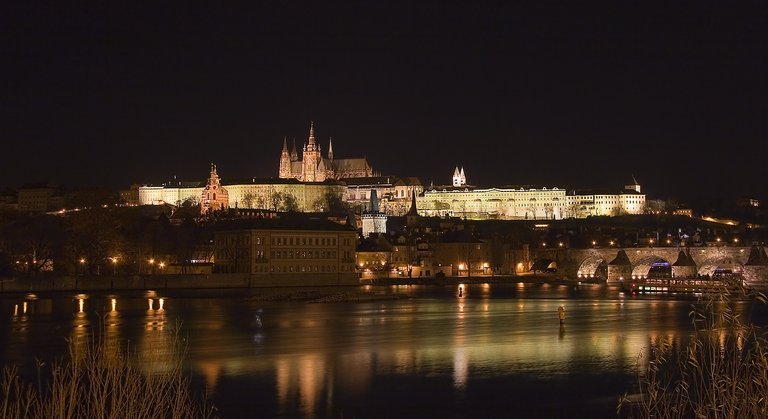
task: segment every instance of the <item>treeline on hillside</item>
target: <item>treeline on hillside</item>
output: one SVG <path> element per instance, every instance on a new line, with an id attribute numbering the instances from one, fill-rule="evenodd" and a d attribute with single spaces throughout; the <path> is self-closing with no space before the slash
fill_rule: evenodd
<path id="1" fill-rule="evenodd" d="M 11 212 L 0 213 L 0 275 L 36 275 L 46 273 L 65 274 L 136 274 L 148 272 L 154 259 L 183 264 L 190 263 L 192 258 L 211 257 L 201 245 L 211 242 L 212 236 L 208 228 L 195 222 L 191 216 L 173 223 L 166 214 L 147 214 L 135 207 L 98 207 L 91 209 L 69 212 L 65 214 L 42 214 L 36 215 Z"/>

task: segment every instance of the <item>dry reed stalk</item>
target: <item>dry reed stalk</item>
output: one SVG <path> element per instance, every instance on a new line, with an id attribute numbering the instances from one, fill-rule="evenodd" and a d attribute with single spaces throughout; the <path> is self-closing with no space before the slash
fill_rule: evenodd
<path id="1" fill-rule="evenodd" d="M 70 342 L 70 357 L 65 361 L 53 361 L 47 371 L 42 370 L 43 363 L 38 362 L 38 385 L 23 383 L 15 366 L 6 367 L 0 385 L 0 418 L 78 418 L 109 419 L 126 418 L 137 419 L 216 418 L 216 408 L 207 405 L 205 397 L 198 399 L 191 395 L 189 378 L 184 374 L 182 360 L 185 352 L 176 334 L 161 342 L 167 347 L 161 348 L 148 347 L 141 353 L 147 357 L 140 360 L 137 353 L 115 346 L 106 348 L 103 341 L 95 339 L 80 351 Z"/>
<path id="2" fill-rule="evenodd" d="M 651 357 L 639 378 L 640 396 L 633 400 L 625 394 L 618 403 L 617 412 L 620 417 L 673 419 L 680 418 L 749 418 L 762 419 L 768 417 L 768 363 L 766 351 L 768 347 L 768 338 L 760 328 L 750 323 L 745 323 L 737 312 L 734 302 L 734 296 L 724 289 L 719 293 L 707 296 L 699 306 L 694 305 L 690 313 L 694 329 L 689 343 L 684 347 L 680 347 L 669 340 L 661 339 L 651 343 Z M 763 294 L 753 292 L 750 296 L 765 304 L 766 299 Z"/>

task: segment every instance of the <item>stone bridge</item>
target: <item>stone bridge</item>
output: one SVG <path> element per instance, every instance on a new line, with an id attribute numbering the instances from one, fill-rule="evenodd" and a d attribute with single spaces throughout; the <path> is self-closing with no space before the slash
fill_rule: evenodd
<path id="1" fill-rule="evenodd" d="M 684 247 L 593 248 L 587 249 L 537 249 L 534 254 L 533 267 L 537 269 L 556 269 L 559 274 L 575 279 L 580 278 L 595 280 L 604 280 L 610 283 L 636 278 L 714 276 L 720 274 L 736 273 L 743 274 L 747 285 L 763 286 L 768 285 L 768 257 L 764 246 L 739 247 L 725 246 L 711 247 Z"/>

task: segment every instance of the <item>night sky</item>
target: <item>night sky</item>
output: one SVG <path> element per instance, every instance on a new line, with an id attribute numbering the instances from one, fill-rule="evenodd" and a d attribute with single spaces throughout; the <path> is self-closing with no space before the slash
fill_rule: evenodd
<path id="1" fill-rule="evenodd" d="M 0 186 L 17 187 L 26 182 L 51 181 L 69 187 L 128 188 L 131 183 L 161 182 L 174 176 L 184 180 L 205 180 L 210 162 L 216 163 L 223 180 L 250 177 L 276 177 L 283 137 L 304 144 L 311 120 L 324 153 L 332 136 L 335 158 L 365 157 L 382 175 L 419 176 L 424 184 L 448 184 L 455 165 L 464 166 L 469 183 L 482 186 L 527 185 L 554 187 L 622 187 L 634 174 L 649 199 L 767 197 L 766 170 L 768 156 L 768 2 L 688 1 L 579 2 L 453 1 L 304 2 L 294 1 L 206 2 L 110 1 L 6 1 L 0 8 L 2 39 L 2 155 Z"/>

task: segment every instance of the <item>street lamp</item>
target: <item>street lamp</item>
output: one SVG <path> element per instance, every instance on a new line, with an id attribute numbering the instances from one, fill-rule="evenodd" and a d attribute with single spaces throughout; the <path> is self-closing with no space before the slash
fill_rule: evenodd
<path id="1" fill-rule="evenodd" d="M 118 258 L 116 257 L 112 257 L 110 258 L 113 264 L 113 274 L 116 275 L 116 269 Z"/>
<path id="2" fill-rule="evenodd" d="M 151 274 L 154 274 L 154 266 L 155 260 L 153 259 L 149 259 L 148 262 L 151 267 Z"/>

